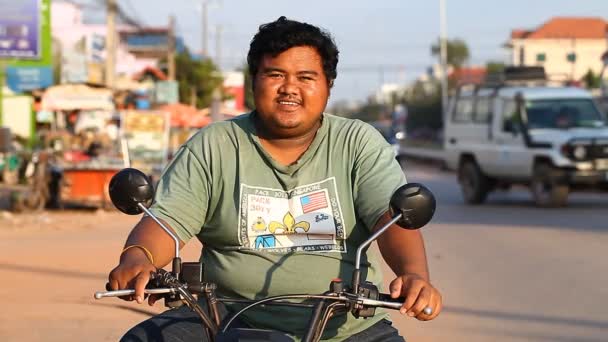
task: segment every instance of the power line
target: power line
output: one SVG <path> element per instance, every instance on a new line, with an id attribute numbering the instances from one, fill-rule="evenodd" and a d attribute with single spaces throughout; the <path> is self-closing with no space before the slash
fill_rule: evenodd
<path id="1" fill-rule="evenodd" d="M 116 3 L 115 5 L 116 9 L 117 17 L 119 19 L 123 22 L 128 25 L 138 27 L 136 28 L 141 28 L 142 26 L 138 21 L 134 19 L 129 15 Z M 97 4 L 105 7 L 107 3 L 108 0 L 96 0 Z"/>
<path id="2" fill-rule="evenodd" d="M 338 67 L 338 71 L 347 72 L 368 72 L 391 71 L 404 71 L 410 69 L 418 69 L 427 68 L 430 66 L 427 64 L 369 64 L 365 65 L 352 65 L 348 66 Z"/>
<path id="3" fill-rule="evenodd" d="M 125 2 L 126 4 L 126 6 L 131 14 L 131 17 L 136 21 L 139 23 L 143 23 L 143 22 L 139 16 L 138 17 L 137 12 L 132 5 L 133 4 L 129 1 L 131 0 L 122 0 L 124 4 Z M 144 24 L 145 26 L 145 23 Z"/>

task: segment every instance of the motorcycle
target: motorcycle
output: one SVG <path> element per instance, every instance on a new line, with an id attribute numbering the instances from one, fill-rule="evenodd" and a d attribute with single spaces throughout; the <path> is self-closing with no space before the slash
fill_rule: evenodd
<path id="1" fill-rule="evenodd" d="M 357 318 L 373 317 L 377 308 L 400 309 L 405 299 L 401 298 L 394 299 L 388 294 L 381 293 L 374 284 L 361 279 L 361 255 L 366 248 L 394 223 L 405 229 L 419 229 L 430 221 L 434 213 L 436 204 L 433 194 L 423 185 L 416 183 L 409 183 L 397 189 L 391 197 L 389 208 L 392 218 L 387 224 L 378 230 L 357 248 L 355 266 L 350 283 L 337 279 L 330 281 L 328 291 L 321 294 L 289 294 L 253 300 L 219 297 L 215 294 L 216 284 L 204 281 L 204 266 L 202 262 L 182 262 L 179 252 L 179 238 L 148 210 L 155 190 L 144 173 L 136 169 L 126 168 L 114 175 L 109 184 L 109 193 L 113 203 L 121 212 L 131 215 L 146 214 L 156 222 L 175 242 L 175 257 L 173 258 L 171 271 L 159 270 L 153 273 L 150 282 L 143 293 L 161 295 L 165 300 L 165 305 L 172 308 L 185 304 L 200 317 L 207 339 L 212 342 L 267 341 L 288 342 L 293 340 L 288 334 L 277 331 L 249 328 L 230 328 L 237 317 L 251 308 L 261 305 L 280 305 L 306 307 L 312 311 L 306 332 L 302 339 L 303 342 L 318 342 L 330 318 L 337 313 L 349 312 Z M 219 302 L 226 303 L 239 303 L 245 306 L 225 320 L 221 321 L 218 306 Z M 136 292 L 132 289 L 109 291 L 109 284 L 105 284 L 108 291 L 95 292 L 94 298 L 129 296 Z M 206 310 L 197 302 L 199 297 L 206 298 Z M 304 300 L 295 304 L 286 300 Z"/>

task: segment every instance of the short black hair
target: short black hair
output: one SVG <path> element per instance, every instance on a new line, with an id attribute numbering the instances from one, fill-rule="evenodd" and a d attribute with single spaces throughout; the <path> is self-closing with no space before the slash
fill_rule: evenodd
<path id="1" fill-rule="evenodd" d="M 260 26 L 258 31 L 251 41 L 247 58 L 249 73 L 253 80 L 258 71 L 260 62 L 265 55 L 270 55 L 274 57 L 287 50 L 293 47 L 304 46 L 309 46 L 315 48 L 319 54 L 322 60 L 323 68 L 329 87 L 333 86 L 333 82 L 337 76 L 337 67 L 339 51 L 331 35 L 320 28 L 310 24 L 287 19 L 284 15 L 274 21 Z"/>

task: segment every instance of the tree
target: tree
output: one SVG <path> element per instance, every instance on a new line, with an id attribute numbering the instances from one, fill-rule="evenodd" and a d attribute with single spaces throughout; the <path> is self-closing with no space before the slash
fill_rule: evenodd
<path id="1" fill-rule="evenodd" d="M 62 62 L 62 44 L 57 38 L 53 37 L 52 40 L 52 56 L 53 78 L 53 84 L 61 84 Z"/>
<path id="2" fill-rule="evenodd" d="M 407 103 L 408 115 L 406 123 L 406 127 L 409 133 L 427 131 L 427 135 L 432 131 L 434 136 L 443 126 L 440 83 L 438 82 L 427 82 L 417 81 L 412 87 L 403 100 Z"/>
<path id="3" fill-rule="evenodd" d="M 463 40 L 457 38 L 452 40 L 447 39 L 447 63 L 455 68 L 459 68 L 470 58 L 468 46 Z M 440 43 L 439 41 L 431 46 L 431 54 L 436 57 L 440 55 Z"/>
<path id="4" fill-rule="evenodd" d="M 245 107 L 250 109 L 254 109 L 255 107 L 252 84 L 252 78 L 249 72 L 248 66 L 249 65 L 245 64 L 242 69 L 243 75 L 244 73 L 245 101 Z"/>
<path id="5" fill-rule="evenodd" d="M 179 92 L 180 102 L 189 102 L 193 88 L 196 99 L 196 104 L 198 108 L 204 108 L 210 106 L 214 89 L 221 86 L 223 79 L 221 74 L 215 64 L 210 59 L 198 60 L 193 59 L 188 50 L 186 50 L 176 56 L 176 79 L 179 85 Z"/>
<path id="6" fill-rule="evenodd" d="M 487 74 L 498 73 L 503 71 L 505 67 L 505 65 L 503 62 L 493 61 L 488 61 L 486 64 L 486 70 Z"/>
<path id="7" fill-rule="evenodd" d="M 386 104 L 378 103 L 373 101 L 369 101 L 353 112 L 348 116 L 353 119 L 358 119 L 366 122 L 370 122 L 379 121 L 383 119 L 387 119 L 390 115 L 389 109 Z"/>
<path id="8" fill-rule="evenodd" d="M 585 86 L 589 89 L 595 89 L 600 88 L 601 84 L 601 81 L 599 75 L 595 75 L 595 74 L 590 68 L 587 73 L 583 76 L 582 80 L 585 84 Z"/>

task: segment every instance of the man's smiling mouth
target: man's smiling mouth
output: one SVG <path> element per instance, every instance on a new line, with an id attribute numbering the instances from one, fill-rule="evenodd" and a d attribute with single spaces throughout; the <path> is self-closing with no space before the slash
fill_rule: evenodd
<path id="1" fill-rule="evenodd" d="M 278 103 L 282 105 L 293 106 L 298 106 L 301 105 L 297 102 L 293 101 L 278 101 Z"/>

